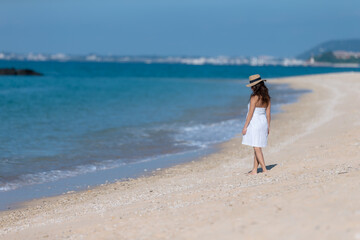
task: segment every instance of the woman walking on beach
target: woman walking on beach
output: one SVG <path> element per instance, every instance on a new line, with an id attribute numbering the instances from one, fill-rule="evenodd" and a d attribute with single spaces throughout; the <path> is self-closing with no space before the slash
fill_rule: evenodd
<path id="1" fill-rule="evenodd" d="M 248 111 L 246 119 L 242 133 L 243 135 L 242 144 L 252 146 L 254 149 L 254 165 L 253 169 L 248 173 L 252 175 L 257 174 L 258 165 L 260 164 L 263 172 L 266 173 L 267 171 L 262 151 L 262 147 L 266 147 L 267 143 L 267 139 L 270 129 L 271 111 L 270 113 L 271 105 L 270 96 L 268 92 L 268 89 L 265 84 L 264 81 L 259 74 L 249 76 L 249 83 L 246 87 L 251 87 L 252 92 L 248 106 Z"/>

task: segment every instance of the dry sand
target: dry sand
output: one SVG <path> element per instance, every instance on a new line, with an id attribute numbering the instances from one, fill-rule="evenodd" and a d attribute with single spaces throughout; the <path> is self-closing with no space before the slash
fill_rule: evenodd
<path id="1" fill-rule="evenodd" d="M 293 88 L 310 89 L 314 92 L 303 95 L 298 103 L 283 106 L 284 112 L 275 116 L 272 123 L 268 147 L 264 149 L 266 165 L 272 167 L 270 173 L 251 176 L 245 174 L 251 169 L 253 160 L 252 148 L 241 145 L 241 136 L 222 144 L 222 150 L 200 160 L 161 170 L 151 176 L 105 185 L 86 191 L 33 201 L 19 209 L 0 213 L 0 239 L 199 239 L 360 239 L 360 73 L 338 73 L 275 79 L 268 81 L 274 83 L 289 83 Z"/>

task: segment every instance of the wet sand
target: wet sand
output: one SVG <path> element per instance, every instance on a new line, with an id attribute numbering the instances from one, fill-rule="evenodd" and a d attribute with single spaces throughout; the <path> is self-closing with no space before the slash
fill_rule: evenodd
<path id="1" fill-rule="evenodd" d="M 360 77 L 360 73 L 336 73 L 273 79 L 269 79 L 271 83 L 289 83 L 292 88 L 311 89 L 311 93 L 304 94 L 297 103 L 282 106 L 284 111 L 276 115 L 272 121 L 268 147 L 264 149 L 265 162 L 270 170 L 267 174 L 260 173 L 254 177 L 246 174 L 252 167 L 253 160 L 252 149 L 241 144 L 241 135 L 221 145 L 221 151 L 198 160 L 158 171 L 151 176 L 105 185 L 84 191 L 32 201 L 18 209 L 0 213 L 0 239 L 360 239 Z"/>

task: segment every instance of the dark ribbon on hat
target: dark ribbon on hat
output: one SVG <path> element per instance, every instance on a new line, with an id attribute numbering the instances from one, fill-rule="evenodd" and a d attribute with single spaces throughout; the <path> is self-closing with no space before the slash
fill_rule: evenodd
<path id="1" fill-rule="evenodd" d="M 261 77 L 259 77 L 255 79 L 248 82 L 252 83 L 256 81 L 261 80 Z"/>

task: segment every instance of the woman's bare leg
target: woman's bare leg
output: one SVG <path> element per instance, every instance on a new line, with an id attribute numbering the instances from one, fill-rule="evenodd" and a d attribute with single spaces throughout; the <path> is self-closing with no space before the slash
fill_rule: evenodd
<path id="1" fill-rule="evenodd" d="M 264 160 L 263 153 L 262 154 L 262 149 L 259 147 L 254 147 L 256 156 L 258 161 L 259 161 L 259 163 L 261 166 L 264 173 L 267 172 L 266 167 Z"/>
<path id="2" fill-rule="evenodd" d="M 252 171 L 249 172 L 249 174 L 254 175 L 258 174 L 257 173 L 257 171 L 259 163 L 257 159 L 255 149 L 254 150 L 254 166 L 252 170 Z"/>

